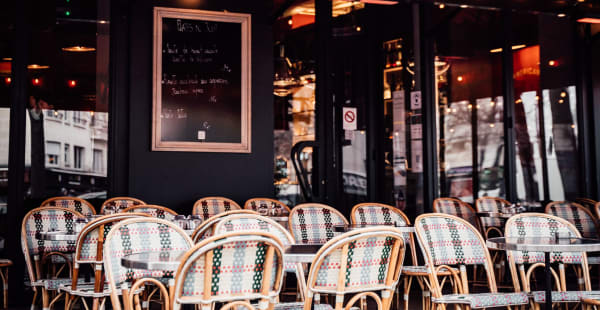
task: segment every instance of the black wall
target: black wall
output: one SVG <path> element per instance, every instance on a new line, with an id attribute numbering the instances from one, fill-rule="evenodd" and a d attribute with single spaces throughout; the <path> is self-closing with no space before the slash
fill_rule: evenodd
<path id="1" fill-rule="evenodd" d="M 131 0 L 128 6 L 118 15 L 127 20 L 121 27 L 127 27 L 128 35 L 127 46 L 114 46 L 113 61 L 123 49 L 128 51 L 128 76 L 116 91 L 120 92 L 128 88 L 128 101 L 115 102 L 113 113 L 120 111 L 129 113 L 128 125 L 114 135 L 128 135 L 128 139 L 122 136 L 113 138 L 122 140 L 127 149 L 122 149 L 117 144 L 113 150 L 116 160 L 126 163 L 122 166 L 115 162 L 115 167 L 127 167 L 128 171 L 126 175 L 121 171 L 115 171 L 115 175 L 128 177 L 127 188 L 113 188 L 113 194 L 121 193 L 139 198 L 149 203 L 167 206 L 183 214 L 191 213 L 192 205 L 198 198 L 215 195 L 228 197 L 242 204 L 248 198 L 262 196 L 270 197 L 274 196 L 273 179 L 273 98 L 272 92 L 273 38 L 269 15 L 273 11 L 268 1 L 226 0 L 195 0 L 163 1 Z M 251 74 L 252 86 L 252 154 L 174 152 L 150 152 L 151 139 L 153 20 L 153 6 L 186 8 L 235 12 L 252 14 L 252 70 Z M 113 15 L 113 22 L 117 23 L 117 16 Z"/>

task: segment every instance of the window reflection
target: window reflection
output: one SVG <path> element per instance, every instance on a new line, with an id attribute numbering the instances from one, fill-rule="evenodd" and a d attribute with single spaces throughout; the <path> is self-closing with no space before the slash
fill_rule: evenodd
<path id="1" fill-rule="evenodd" d="M 526 31 L 516 32 L 518 41 L 526 47 L 513 52 L 515 99 L 515 120 L 517 180 L 517 194 L 520 201 L 550 200 L 572 200 L 579 196 L 579 174 L 577 137 L 578 133 L 575 77 L 573 55 L 573 34 L 571 21 L 550 15 L 536 15 L 516 14 L 514 27 Z"/>
<path id="2" fill-rule="evenodd" d="M 28 87 L 29 99 L 26 117 L 26 150 L 25 155 L 26 173 L 25 180 L 27 202 L 32 208 L 45 198 L 62 195 L 104 199 L 106 195 L 108 139 L 108 106 L 109 34 L 110 22 L 108 18 L 110 1 L 97 1 L 86 2 L 44 3 L 37 10 L 39 18 L 33 20 L 28 66 Z"/>

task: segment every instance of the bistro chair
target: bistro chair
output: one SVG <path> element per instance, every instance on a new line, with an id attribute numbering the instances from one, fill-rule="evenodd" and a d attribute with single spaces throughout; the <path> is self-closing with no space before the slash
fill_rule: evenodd
<path id="1" fill-rule="evenodd" d="M 94 206 L 89 202 L 81 198 L 65 196 L 59 197 L 54 197 L 47 199 L 41 203 L 40 207 L 61 207 L 73 210 L 85 216 L 91 215 L 95 215 L 96 213 Z"/>
<path id="2" fill-rule="evenodd" d="M 282 284 L 283 246 L 280 242 L 279 238 L 265 231 L 253 231 L 251 235 L 246 231 L 238 231 L 210 237 L 197 244 L 184 255 L 175 277 L 174 295 L 172 304 L 174 310 L 179 310 L 183 304 L 192 304 L 201 305 L 202 310 L 214 309 L 215 303 L 222 303 L 251 300 L 258 300 L 258 306 L 253 306 L 246 302 L 244 306 L 250 309 L 273 309 L 279 294 Z"/>
<path id="3" fill-rule="evenodd" d="M 163 219 L 170 221 L 173 221 L 178 214 L 173 210 L 163 206 L 155 205 L 136 205 L 126 208 L 128 209 L 123 210 L 123 213 L 131 212 L 140 213 L 144 213 L 156 218 Z"/>
<path id="4" fill-rule="evenodd" d="M 238 214 L 225 217 L 216 224 L 214 235 L 220 235 L 226 233 L 238 231 L 264 231 L 276 236 L 284 247 L 294 244 L 294 239 L 286 228 L 270 218 L 254 214 Z M 298 285 L 299 297 L 304 301 L 304 293 L 306 286 L 303 267 L 301 263 L 284 263 L 284 271 L 287 273 L 294 273 L 297 279 Z"/>
<path id="5" fill-rule="evenodd" d="M 122 221 L 115 224 L 105 238 L 103 254 L 103 262 L 105 273 L 109 286 L 111 302 L 114 310 L 121 310 L 122 306 L 117 293 L 120 289 L 125 310 L 133 309 L 134 298 L 138 302 L 139 298 L 136 294 L 144 284 L 151 284 L 156 286 L 164 297 L 164 303 L 165 309 L 170 309 L 169 292 L 163 283 L 166 279 L 172 288 L 172 272 L 167 272 L 126 268 L 121 265 L 121 258 L 127 255 L 154 251 L 158 251 L 166 256 L 175 255 L 173 251 L 187 251 L 193 246 L 193 242 L 182 229 L 169 221 L 153 218 L 135 218 Z"/>
<path id="6" fill-rule="evenodd" d="M 597 202 L 595 200 L 587 198 L 577 198 L 576 197 L 575 202 L 580 204 L 585 207 L 589 210 L 593 212 L 595 212 L 595 206 Z"/>
<path id="7" fill-rule="evenodd" d="M 354 206 L 351 212 L 351 223 L 354 225 L 361 225 L 363 226 L 376 225 L 410 226 L 410 222 L 407 216 L 401 211 L 393 206 L 377 203 L 361 203 Z M 413 234 L 409 233 L 404 233 L 404 243 L 408 249 L 410 247 L 412 265 L 403 267 L 402 271 L 404 286 L 404 292 L 403 296 L 404 302 L 404 309 L 408 309 L 409 296 L 413 278 L 417 280 L 422 292 L 424 306 L 428 303 L 430 294 L 428 280 L 428 270 L 426 266 L 419 266 Z M 443 271 L 447 275 L 451 274 L 447 271 Z"/>
<path id="8" fill-rule="evenodd" d="M 475 207 L 477 212 L 505 213 L 511 205 L 511 203 L 501 198 L 495 197 L 480 197 L 475 202 Z M 497 217 L 490 217 L 482 216 L 479 217 L 481 230 L 485 239 L 493 237 L 502 237 L 504 234 L 504 226 L 506 222 L 506 219 Z M 505 259 L 505 255 L 504 251 L 493 251 L 492 261 L 497 271 L 496 272 L 499 282 L 504 281 L 505 265 L 506 267 Z"/>
<path id="9" fill-rule="evenodd" d="M 244 209 L 248 209 L 261 213 L 260 210 L 264 209 L 270 215 L 269 211 L 274 210 L 277 215 L 282 215 L 287 216 L 292 211 L 289 207 L 281 201 L 269 198 L 253 198 L 246 201 L 244 205 Z M 263 215 L 268 215 L 266 214 L 260 214 Z"/>
<path id="10" fill-rule="evenodd" d="M 310 310 L 314 302 L 314 310 L 333 309 L 329 304 L 320 304 L 321 294 L 330 295 L 335 295 L 335 310 L 350 309 L 358 301 L 366 297 L 370 297 L 375 300 L 378 310 L 389 310 L 391 306 L 391 301 L 400 276 L 405 252 L 403 234 L 394 227 L 381 226 L 356 229 L 333 238 L 323 245 L 316 255 L 310 268 L 307 284 L 307 293 L 304 303 L 278 304 L 275 309 L 295 310 Z M 349 300 L 344 307 L 344 300 L 347 295 L 354 295 Z"/>
<path id="11" fill-rule="evenodd" d="M 115 197 L 107 200 L 102 204 L 101 209 L 101 215 L 106 213 L 105 209 L 108 207 L 113 207 L 115 213 L 119 213 L 128 208 L 132 206 L 139 205 L 146 205 L 145 202 L 139 199 L 130 197 Z"/>
<path id="12" fill-rule="evenodd" d="M 478 229 L 466 220 L 453 215 L 437 213 L 419 215 L 415 221 L 415 226 L 417 237 L 423 251 L 430 274 L 430 282 L 433 295 L 432 301 L 437 309 L 446 309 L 445 304 L 452 304 L 465 305 L 474 309 L 483 308 L 506 307 L 529 304 L 529 298 L 527 294 L 522 292 L 510 293 L 498 293 L 490 255 L 483 238 Z M 482 265 L 487 281 L 488 293 L 470 293 L 467 278 L 467 266 Z M 452 268 L 454 265 L 460 272 L 451 269 L 453 280 L 449 282 L 453 284 L 452 294 L 444 294 L 443 287 L 446 282 L 439 282 L 439 270 Z"/>
<path id="13" fill-rule="evenodd" d="M 84 298 L 93 298 L 93 310 L 98 310 L 100 305 L 104 305 L 105 298 L 110 296 L 110 292 L 104 282 L 103 263 L 103 252 L 104 238 L 115 223 L 123 220 L 140 217 L 149 217 L 149 214 L 137 213 L 126 214 L 122 213 L 120 214 L 106 215 L 96 219 L 87 224 L 78 235 L 75 253 L 73 261 L 72 278 L 71 284 L 61 285 L 59 290 L 66 292 L 65 305 L 65 310 L 70 309 L 74 304 L 76 298 L 80 298 L 84 304 L 85 309 L 90 309 L 85 302 Z M 87 283 L 78 283 L 79 272 L 82 265 L 89 265 L 93 267 L 94 273 L 93 282 Z"/>
<path id="14" fill-rule="evenodd" d="M 435 199 L 433 203 L 433 213 L 442 213 L 456 216 L 465 220 L 475 227 L 478 231 L 482 232 L 476 212 L 469 204 L 458 199 L 454 198 L 443 197 Z"/>
<path id="15" fill-rule="evenodd" d="M 8 309 L 8 275 L 9 267 L 13 265 L 13 262 L 9 259 L 0 258 L 0 278 L 2 282 L 3 290 L 3 303 L 4 309 Z"/>
<path id="16" fill-rule="evenodd" d="M 346 218 L 340 212 L 333 208 L 324 204 L 314 203 L 304 203 L 298 205 L 291 210 L 289 217 L 289 228 L 296 243 L 305 244 L 323 244 L 331 239 L 335 236 L 334 231 L 334 226 L 346 226 L 349 224 Z"/>
<path id="17" fill-rule="evenodd" d="M 41 289 L 43 309 L 48 309 L 58 300 L 62 293 L 60 293 L 50 302 L 50 292 L 57 293 L 59 285 L 71 283 L 71 261 L 69 256 L 75 251 L 75 242 L 65 241 L 56 241 L 40 240 L 36 238 L 36 233 L 45 232 L 51 229 L 68 231 L 70 233 L 74 233 L 74 224 L 76 219 L 83 218 L 82 214 L 71 209 L 60 207 L 38 207 L 28 212 L 23 219 L 21 233 L 21 245 L 25 260 L 30 283 L 34 292 L 32 307 L 35 306 L 39 291 Z M 68 275 L 63 277 L 64 265 L 56 270 L 57 264 L 52 263 L 52 257 L 61 257 L 55 262 L 62 262 L 68 266 Z"/>
<path id="18" fill-rule="evenodd" d="M 196 243 L 213 235 L 213 232 L 216 224 L 224 218 L 228 216 L 240 214 L 249 214 L 258 215 L 258 213 L 254 211 L 250 210 L 232 210 L 234 211 L 229 211 L 221 213 L 210 218 L 202 222 L 194 231 L 191 235 L 192 240 Z"/>
<path id="19" fill-rule="evenodd" d="M 506 200 L 496 197 L 479 197 L 475 203 L 475 207 L 477 212 L 505 213 L 507 209 L 511 206 L 511 203 Z M 487 239 L 492 236 L 491 234 L 493 231 L 494 236 L 503 236 L 503 230 L 506 220 L 502 218 L 492 217 L 480 217 L 480 222 L 485 238 Z"/>
<path id="20" fill-rule="evenodd" d="M 209 218 L 224 212 L 229 211 L 236 210 L 240 210 L 241 208 L 236 202 L 230 199 L 223 197 L 205 197 L 196 201 L 194 205 L 192 214 L 201 216 L 205 221 Z"/>
<path id="21" fill-rule="evenodd" d="M 550 264 L 556 264 L 558 268 L 550 267 L 556 286 L 557 290 L 552 292 L 552 300 L 557 303 L 572 302 L 580 302 L 580 299 L 590 293 L 591 287 L 586 253 L 578 252 L 552 252 L 550 256 Z M 526 213 L 513 216 L 506 222 L 505 237 L 536 237 L 555 238 L 557 234 L 564 234 L 579 238 L 582 234 L 568 221 L 553 215 L 538 213 Z M 537 304 L 545 302 L 545 291 L 531 291 L 531 279 L 536 269 L 544 266 L 544 252 L 516 251 L 507 251 L 508 260 L 515 290 L 532 294 L 537 309 Z M 579 291 L 568 291 L 566 269 L 567 265 L 575 268 Z"/>
<path id="22" fill-rule="evenodd" d="M 547 205 L 545 209 L 545 213 L 564 219 L 573 224 L 583 237 L 588 238 L 598 238 L 598 225 L 592 212 L 578 203 L 562 201 L 555 202 L 552 202 Z"/>

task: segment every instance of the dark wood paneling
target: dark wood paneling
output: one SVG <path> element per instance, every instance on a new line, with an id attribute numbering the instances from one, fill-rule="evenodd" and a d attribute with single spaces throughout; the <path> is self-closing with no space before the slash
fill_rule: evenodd
<path id="1" fill-rule="evenodd" d="M 129 129 L 128 194 L 148 202 L 167 206 L 181 213 L 190 213 L 194 201 L 203 196 L 216 195 L 226 196 L 240 203 L 251 197 L 262 196 L 272 197 L 274 193 L 273 180 L 273 97 L 272 92 L 273 52 L 272 29 L 269 18 L 272 11 L 268 1 L 151 1 L 133 0 L 130 5 L 129 32 L 129 46 L 119 47 L 129 50 L 129 101 L 115 104 L 129 106 Z M 252 154 L 217 153 L 159 152 L 150 152 L 152 93 L 152 18 L 153 6 L 175 7 L 236 12 L 252 14 Z M 128 134 L 121 128 L 121 133 Z"/>

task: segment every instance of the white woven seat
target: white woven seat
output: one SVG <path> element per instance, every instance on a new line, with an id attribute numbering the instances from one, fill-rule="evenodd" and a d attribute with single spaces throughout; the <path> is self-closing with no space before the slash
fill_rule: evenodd
<path id="1" fill-rule="evenodd" d="M 500 307 L 518 305 L 524 305 L 529 303 L 529 296 L 523 292 L 517 293 L 492 293 L 470 294 L 452 294 L 444 295 L 440 298 L 434 298 L 432 299 L 435 303 L 466 304 L 474 309 L 494 307 Z"/>
<path id="2" fill-rule="evenodd" d="M 600 299 L 600 291 L 564 291 L 566 292 L 552 291 L 552 302 L 580 302 L 582 298 L 589 298 Z M 545 303 L 546 297 L 544 291 L 535 291 L 531 293 L 533 298 L 536 303 Z"/>
<path id="3" fill-rule="evenodd" d="M 302 302 L 294 302 L 292 303 L 280 303 L 275 305 L 274 308 L 276 310 L 303 310 L 304 308 L 304 303 Z M 334 309 L 331 305 L 327 304 L 314 304 L 313 306 L 314 310 L 330 310 Z"/>

